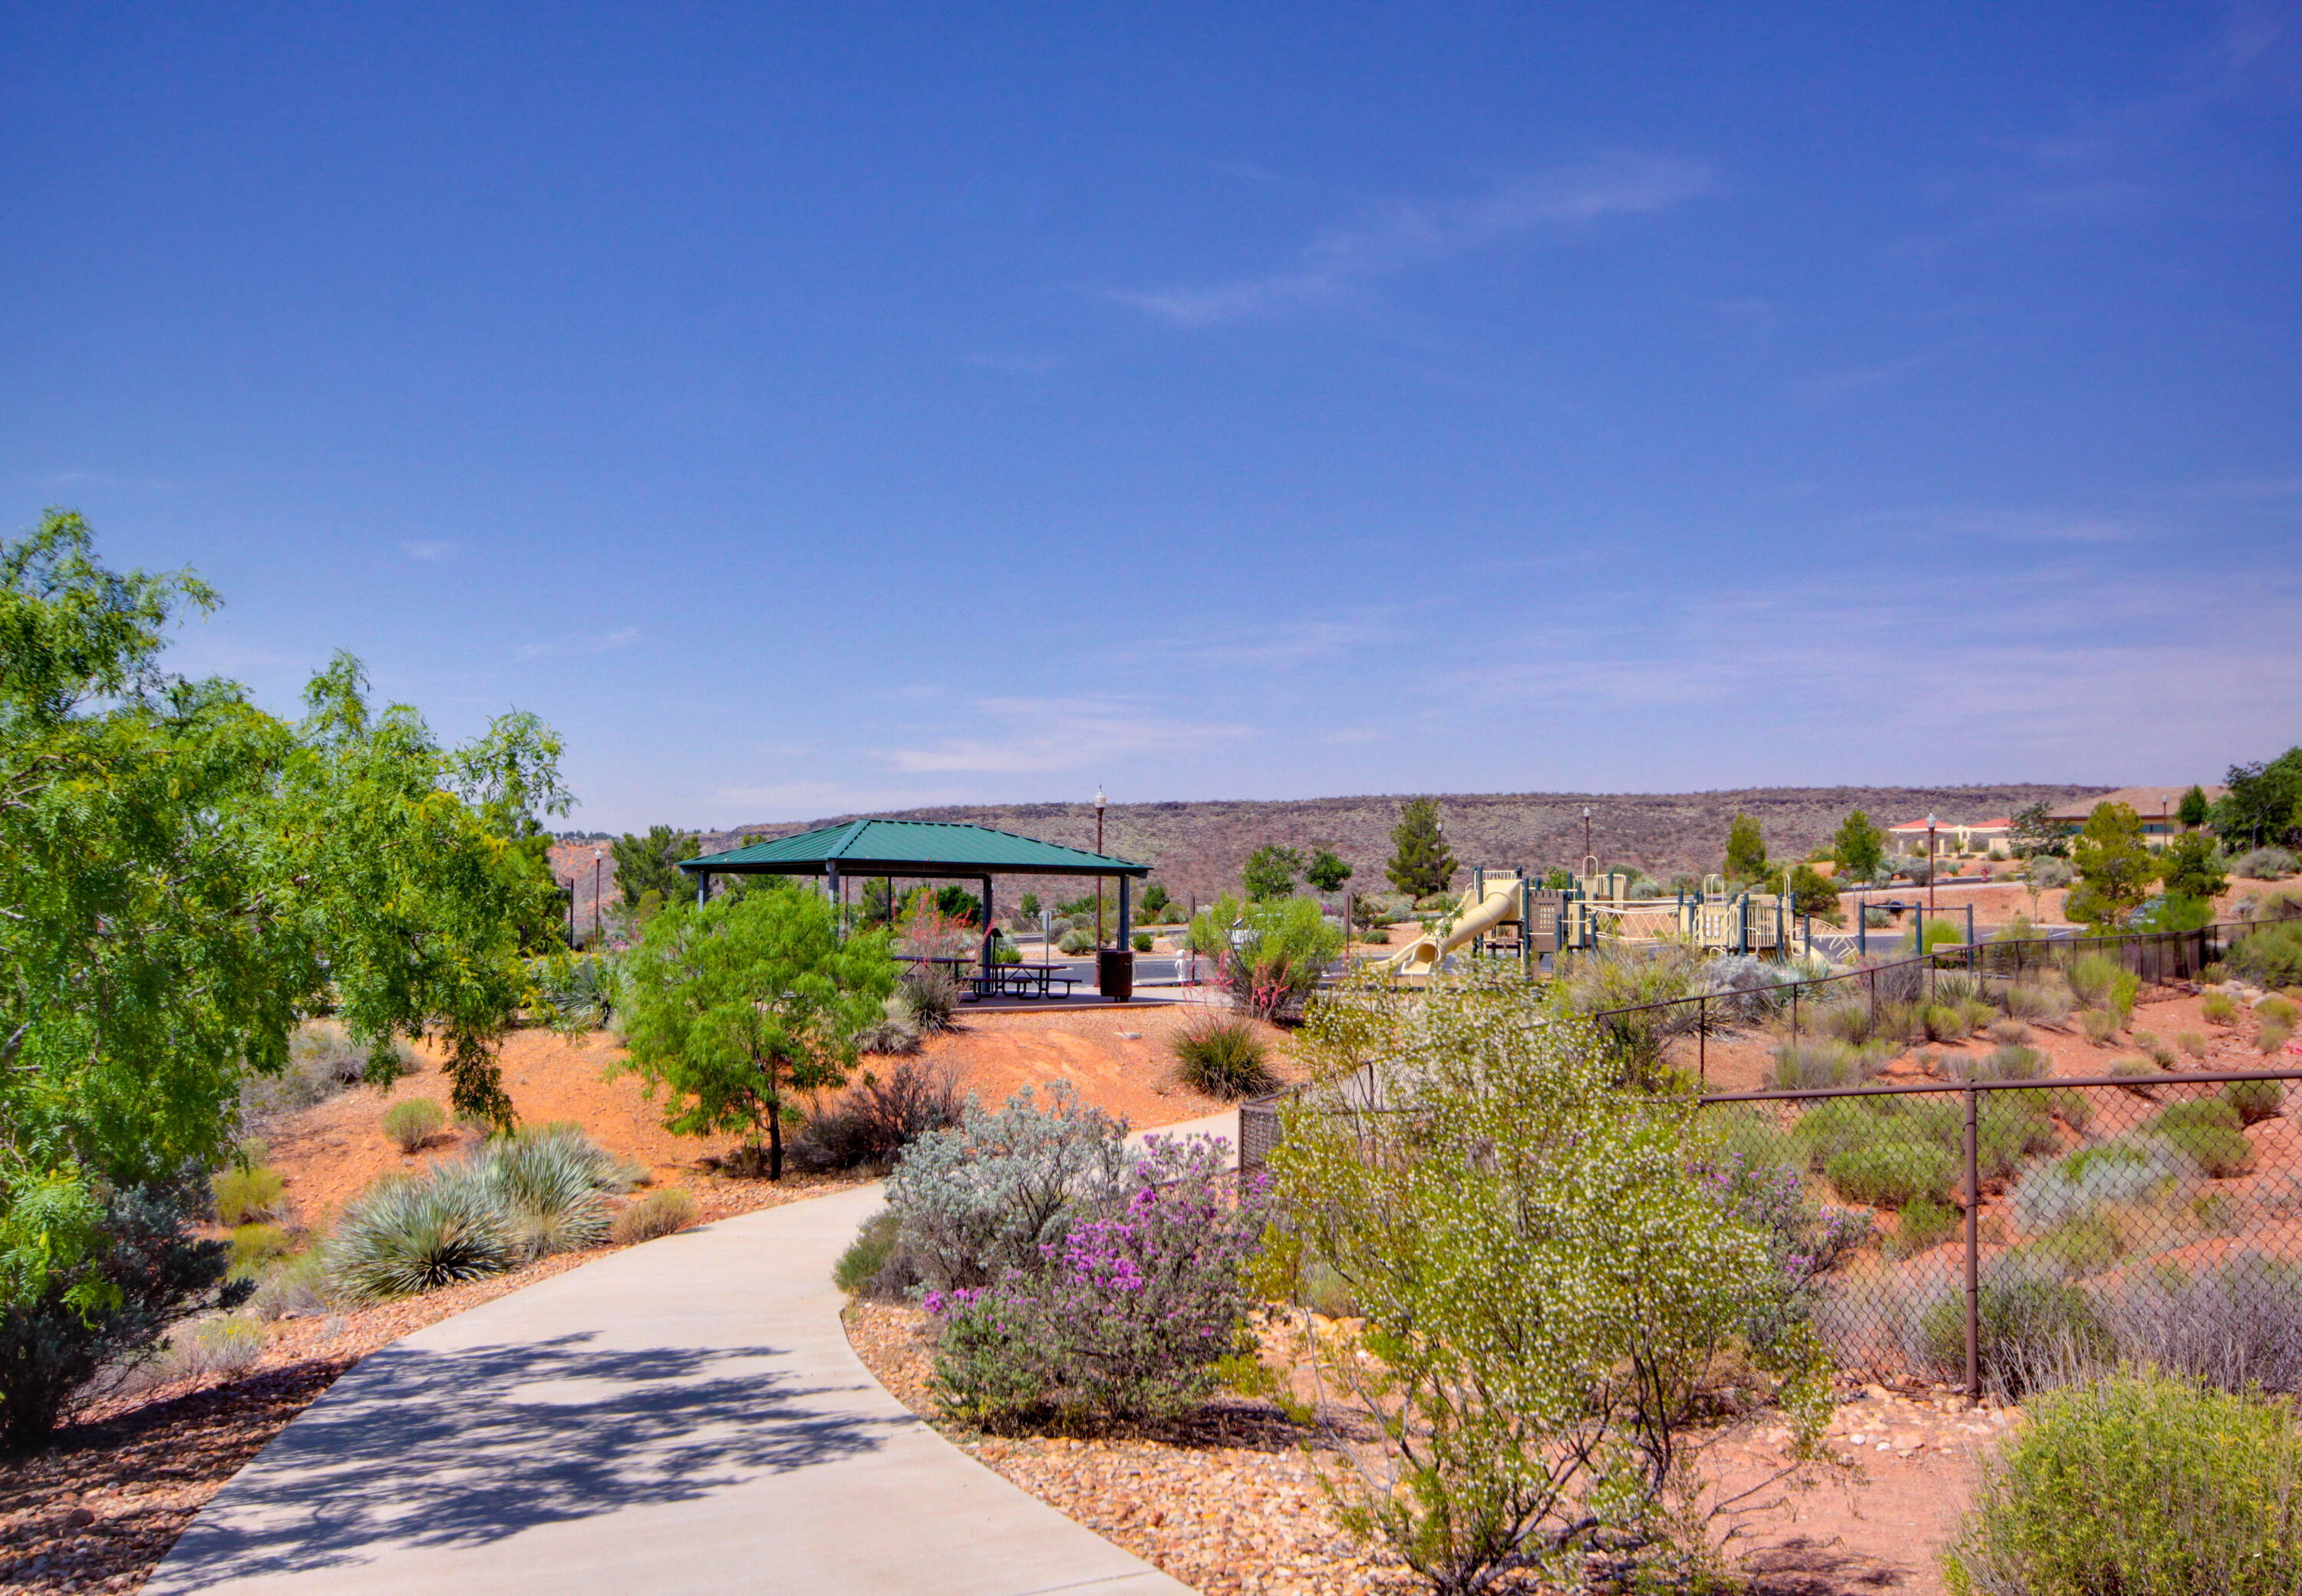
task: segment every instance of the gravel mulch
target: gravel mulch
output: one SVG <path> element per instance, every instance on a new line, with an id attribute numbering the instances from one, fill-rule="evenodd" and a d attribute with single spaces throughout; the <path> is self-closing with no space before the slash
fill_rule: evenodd
<path id="1" fill-rule="evenodd" d="M 898 1399 L 936 1425 L 954 1444 L 1027 1491 L 1206 1596 L 1365 1596 L 1418 1588 L 1396 1561 L 1371 1552 L 1333 1522 L 1320 1480 L 1322 1471 L 1341 1466 L 1332 1454 L 1317 1449 L 1312 1431 L 1288 1423 L 1273 1406 L 1234 1399 L 1214 1403 L 1185 1424 L 1143 1436 L 987 1438 L 938 1421 L 926 1386 L 932 1359 L 919 1309 L 860 1301 L 846 1315 L 850 1341 L 864 1363 Z"/>
<path id="2" fill-rule="evenodd" d="M 0 1594 L 135 1591 L 158 1564 L 198 1509 L 281 1428 L 365 1356 L 413 1331 L 620 1249 L 606 1247 L 550 1256 L 505 1275 L 346 1314 L 283 1319 L 267 1326 L 267 1344 L 255 1363 L 237 1372 L 196 1374 L 93 1404 L 38 1452 L 0 1460 Z M 705 1222 L 844 1189 L 861 1182 L 853 1177 L 791 1175 L 779 1184 L 735 1180 L 698 1180 L 690 1186 Z"/>

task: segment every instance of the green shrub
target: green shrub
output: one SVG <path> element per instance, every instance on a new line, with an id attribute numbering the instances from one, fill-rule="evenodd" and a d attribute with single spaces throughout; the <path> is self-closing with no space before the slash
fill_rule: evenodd
<path id="1" fill-rule="evenodd" d="M 231 1272 L 235 1278 L 254 1279 L 293 1250 L 293 1243 L 287 1231 L 278 1225 L 254 1222 L 235 1227 L 231 1239 Z"/>
<path id="2" fill-rule="evenodd" d="M 694 1223 L 699 1209 L 694 1197 L 683 1187 L 667 1187 L 651 1191 L 615 1215 L 609 1228 L 610 1239 L 620 1245 L 633 1245 L 674 1233 Z"/>
<path id="3" fill-rule="evenodd" d="M 2003 1019 L 1989 1024 L 1987 1033 L 1992 1041 L 2003 1045 L 2025 1046 L 2034 1039 L 2034 1033 L 2029 1026 L 2013 1019 Z"/>
<path id="4" fill-rule="evenodd" d="M 1999 1002 L 2012 1019 L 2042 1024 L 2061 1025 L 2071 1014 L 2071 1004 L 2066 994 L 2055 987 L 2034 984 L 2011 984 L 1999 994 Z"/>
<path id="5" fill-rule="evenodd" d="M 2284 1084 L 2273 1080 L 2231 1082 L 2225 1088 L 2224 1096 L 2238 1114 L 2242 1124 L 2251 1125 L 2278 1115 L 2282 1110 Z"/>
<path id="6" fill-rule="evenodd" d="M 884 1077 L 867 1071 L 836 1099 L 808 1116 L 790 1145 L 789 1156 L 796 1168 L 809 1172 L 885 1168 L 918 1138 L 960 1123 L 965 1102 L 952 1068 L 906 1060 Z"/>
<path id="7" fill-rule="evenodd" d="M 2066 975 L 2074 995 L 2085 1004 L 2111 1007 L 2123 968 L 2118 960 L 2097 951 L 2081 954 L 2071 962 Z"/>
<path id="8" fill-rule="evenodd" d="M 865 1291 L 888 1262 L 898 1244 L 899 1218 L 892 1209 L 881 1209 L 865 1221 L 835 1264 L 832 1279 L 840 1289 L 853 1296 Z"/>
<path id="9" fill-rule="evenodd" d="M 1934 1041 L 1959 1041 L 1970 1035 L 1972 1029 L 1962 1007 L 1939 1004 L 1929 1004 L 1920 1012 L 1920 1023 L 1926 1038 Z"/>
<path id="10" fill-rule="evenodd" d="M 2175 1041 L 2182 1052 L 2194 1058 L 2203 1058 L 2207 1051 L 2206 1040 L 2203 1034 L 2195 1030 L 2186 1029 L 2177 1034 Z"/>
<path id="11" fill-rule="evenodd" d="M 1923 1196 L 1902 1206 L 1896 1226 L 1885 1246 L 1889 1257 L 1908 1258 L 1940 1244 L 1963 1230 L 1961 1210 Z"/>
<path id="12" fill-rule="evenodd" d="M 250 1071 L 244 1075 L 240 1093 L 241 1122 L 255 1124 L 279 1113 L 315 1105 L 365 1079 L 383 1083 L 421 1069 L 420 1061 L 408 1047 L 394 1039 L 379 1054 L 355 1043 L 342 1025 L 332 1021 L 307 1021 L 290 1036 L 286 1065 L 274 1074 Z"/>
<path id="13" fill-rule="evenodd" d="M 492 1144 L 470 1167 L 499 1203 L 503 1219 L 524 1260 L 597 1245 L 607 1238 L 611 1217 L 605 1193 L 622 1189 L 622 1172 L 614 1159 L 573 1126 L 549 1126 Z"/>
<path id="14" fill-rule="evenodd" d="M 2294 1023 L 2298 1016 L 2297 1006 L 2281 995 L 2264 997 L 2255 1008 L 2258 1017 L 2290 1026 Z"/>
<path id="15" fill-rule="evenodd" d="M 2238 1004 L 2228 994 L 2221 992 L 2208 992 L 2202 1000 L 2201 1007 L 2203 1018 L 2209 1022 L 2223 1026 L 2235 1026 L 2239 1017 Z"/>
<path id="16" fill-rule="evenodd" d="M 178 1371 L 187 1374 L 231 1375 L 252 1366 L 261 1357 L 267 1339 L 262 1323 L 235 1313 L 199 1323 L 192 1327 L 187 1341 L 179 1345 Z"/>
<path id="17" fill-rule="evenodd" d="M 474 1163 L 435 1167 L 418 1177 L 390 1180 L 355 1199 L 345 1210 L 323 1251 L 332 1290 L 354 1304 L 389 1300 L 500 1273 L 519 1263 L 524 1250 L 503 1203 Z"/>
<path id="18" fill-rule="evenodd" d="M 959 987 L 956 976 L 946 966 L 923 965 L 909 969 L 901 979 L 897 992 L 912 1025 L 921 1035 L 935 1035 L 952 1029 L 959 1000 Z M 1075 951 L 1089 951 L 1093 945 L 1091 937 L 1086 947 Z"/>
<path id="19" fill-rule="evenodd" d="M 230 1167 L 217 1172 L 211 1182 L 218 1222 L 229 1228 L 283 1216 L 288 1209 L 284 1197 L 285 1178 L 275 1169 L 257 1165 L 246 1168 Z"/>
<path id="20" fill-rule="evenodd" d="M 2192 1122 L 2166 1128 L 2159 1131 L 2160 1138 L 2192 1159 L 2209 1176 L 2215 1179 L 2234 1179 L 2252 1172 L 2256 1159 L 2254 1146 L 2241 1131 L 2219 1125 Z"/>
<path id="21" fill-rule="evenodd" d="M 1314 1257 L 1304 1264 L 1297 1289 L 1298 1299 L 1309 1310 L 1332 1319 L 1357 1317 L 1361 1310 L 1350 1283 L 1329 1263 Z"/>
<path id="22" fill-rule="evenodd" d="M 2288 920 L 2260 927 L 2245 936 L 2229 953 L 2224 962 L 2231 974 L 2263 987 L 2278 988 L 2302 983 L 2302 920 Z"/>
<path id="23" fill-rule="evenodd" d="M 2293 1033 L 2293 1027 L 2290 1021 L 2264 1018 L 2258 1026 L 2255 1045 L 2258 1052 L 2265 1056 L 2276 1054 L 2286 1046 Z"/>
<path id="24" fill-rule="evenodd" d="M 2105 1046 L 2114 1038 L 2121 1026 L 2116 1013 L 2103 1009 L 2087 1009 L 2079 1015 L 2081 1034 L 2096 1046 Z"/>
<path id="25" fill-rule="evenodd" d="M 1977 1302 L 1979 1371 L 1988 1386 L 2014 1398 L 2072 1369 L 2097 1365 L 2113 1356 L 2113 1341 L 2084 1288 L 2067 1281 L 2046 1263 L 2016 1255 L 1996 1259 L 1979 1279 Z M 1942 1296 L 1920 1315 L 1918 1333 L 1933 1366 L 1945 1371 L 1963 1370 L 1965 1353 L 1965 1306 L 1962 1292 Z"/>
<path id="26" fill-rule="evenodd" d="M 2124 1239 L 2118 1228 L 2098 1210 L 2090 1209 L 2050 1230 L 2028 1249 L 2032 1256 L 2044 1259 L 2065 1276 L 2081 1276 L 2095 1273 L 2115 1264 L 2127 1251 Z"/>
<path id="27" fill-rule="evenodd" d="M 1178 1079 L 1194 1090 L 1225 1101 L 1272 1091 L 1277 1082 L 1268 1065 L 1265 1048 L 1250 1021 L 1209 1015 L 1188 1024 L 1177 1031 L 1171 1043 Z"/>
<path id="28" fill-rule="evenodd" d="M 2302 1439 L 2285 1404 L 2256 1394 L 2233 1395 L 2201 1383 L 2146 1370 L 2122 1373 L 2037 1398 L 2023 1425 L 1980 1473 L 1972 1508 L 1942 1560 L 1950 1589 L 1962 1596 L 2118 1593 L 2121 1596 L 2289 1596 L 2302 1586 Z"/>
<path id="29" fill-rule="evenodd" d="M 1823 1173 L 1842 1196 L 1849 1201 L 1881 1207 L 1900 1208 L 1922 1197 L 1946 1204 L 1959 1176 L 1958 1161 L 1940 1147 L 1912 1142 L 1891 1142 L 1853 1149 L 1828 1159 Z"/>
<path id="30" fill-rule="evenodd" d="M 1130 941 L 1132 951 L 1140 953 L 1147 953 L 1152 951 L 1154 939 L 1150 932 L 1138 931 L 1132 934 Z"/>
<path id="31" fill-rule="evenodd" d="M 274 1320 L 293 1315 L 307 1315 L 320 1312 L 327 1306 L 324 1293 L 326 1283 L 324 1264 L 319 1251 L 303 1252 L 279 1263 L 257 1282 L 248 1307 L 261 1319 Z"/>
<path id="32" fill-rule="evenodd" d="M 425 1098 L 411 1098 L 393 1104 L 382 1115 L 382 1132 L 406 1154 L 413 1155 L 443 1128 L 446 1118 L 439 1105 Z"/>
<path id="33" fill-rule="evenodd" d="M 2239 1111 L 2225 1096 L 2217 1096 L 2176 1104 L 2162 1111 L 2147 1122 L 2143 1129 L 2161 1133 L 2198 1127 L 2205 1127 L 2237 1130 L 2242 1122 Z"/>
<path id="34" fill-rule="evenodd" d="M 2163 1038 L 2147 1032 L 2135 1031 L 2130 1039 L 2145 1053 L 2162 1071 L 2174 1072 L 2180 1066 L 2180 1056 L 2174 1046 Z"/>
<path id="35" fill-rule="evenodd" d="M 1093 935 L 1086 929 L 1075 928 L 1062 934 L 1057 942 L 1058 951 L 1066 955 L 1074 956 L 1082 955 L 1095 951 L 1096 945 Z"/>
<path id="36" fill-rule="evenodd" d="M 1861 999 L 1837 999 L 1822 1005 L 1814 1012 L 1814 1027 L 1820 1035 L 1853 1045 L 1860 1045 L 1870 1039 L 1872 1034 L 1870 1009 Z"/>

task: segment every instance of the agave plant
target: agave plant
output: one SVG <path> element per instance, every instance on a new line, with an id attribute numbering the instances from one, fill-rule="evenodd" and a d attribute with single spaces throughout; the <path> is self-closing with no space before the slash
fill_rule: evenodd
<path id="1" fill-rule="evenodd" d="M 356 1304 L 383 1301 L 501 1273 L 518 1262 L 518 1245 L 502 1204 L 474 1163 L 441 1166 L 418 1178 L 391 1181 L 357 1198 L 343 1214 L 323 1251 L 326 1273 L 336 1294 Z"/>

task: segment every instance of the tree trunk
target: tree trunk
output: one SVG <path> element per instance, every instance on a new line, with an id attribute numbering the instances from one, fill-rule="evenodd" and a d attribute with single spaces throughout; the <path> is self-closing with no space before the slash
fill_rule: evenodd
<path id="1" fill-rule="evenodd" d="M 783 1162 L 779 1092 L 773 1090 L 773 1066 L 769 1065 L 771 1089 L 769 1095 L 769 1180 L 772 1182 L 780 1181 Z"/>

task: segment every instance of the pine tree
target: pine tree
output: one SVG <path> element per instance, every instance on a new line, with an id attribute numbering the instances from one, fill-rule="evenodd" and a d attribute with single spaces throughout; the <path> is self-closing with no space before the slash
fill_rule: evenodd
<path id="1" fill-rule="evenodd" d="M 1436 801 L 1422 798 L 1407 802 L 1391 835 L 1395 853 L 1385 871 L 1394 888 L 1417 897 L 1447 890 L 1458 863 L 1447 850 Z"/>
<path id="2" fill-rule="evenodd" d="M 1753 883 L 1764 879 L 1768 869 L 1767 850 L 1758 822 L 1747 814 L 1738 813 L 1731 823 L 1723 870 L 1729 886 Z"/>
<path id="3" fill-rule="evenodd" d="M 2210 810 L 2210 805 L 2200 786 L 2194 785 L 2183 795 L 2178 810 L 2178 819 L 2186 829 L 2196 830 L 2205 824 Z"/>
<path id="4" fill-rule="evenodd" d="M 1861 808 L 1851 811 L 1838 827 L 1833 841 L 1833 856 L 1847 880 L 1868 882 L 1876 876 L 1885 859 L 1885 836 Z"/>
<path id="5" fill-rule="evenodd" d="M 1353 868 L 1330 849 L 1317 849 L 1315 857 L 1306 871 L 1306 879 L 1320 892 L 1331 894 L 1339 890 L 1354 874 Z"/>

